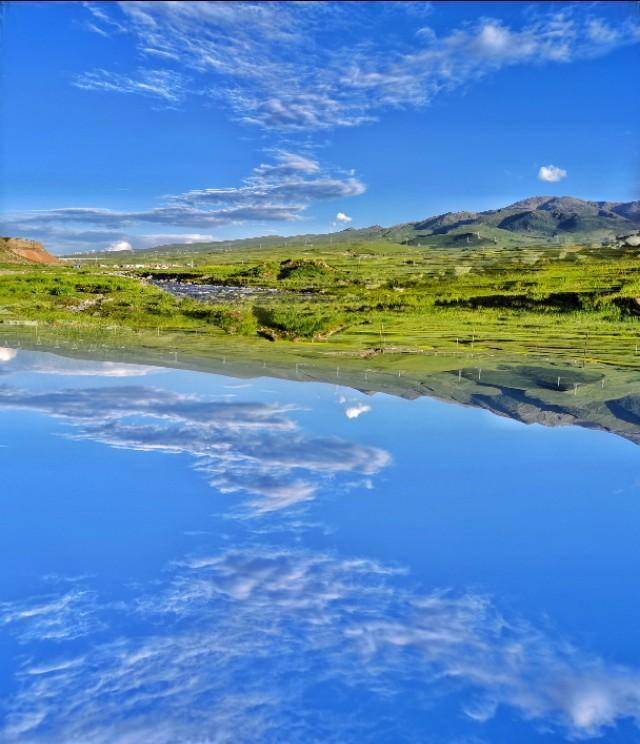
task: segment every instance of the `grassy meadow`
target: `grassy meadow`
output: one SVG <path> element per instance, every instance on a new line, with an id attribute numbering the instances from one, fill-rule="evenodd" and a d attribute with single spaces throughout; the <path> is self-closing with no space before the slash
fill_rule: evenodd
<path id="1" fill-rule="evenodd" d="M 39 332 L 100 338 L 107 342 L 215 352 L 223 347 L 247 353 L 340 358 L 347 365 L 351 359 L 366 359 L 369 367 L 384 366 L 401 357 L 411 367 L 429 355 L 498 354 L 547 356 L 577 363 L 595 362 L 630 367 L 639 366 L 640 260 L 637 250 L 579 247 L 428 249 L 379 242 L 332 247 L 303 246 L 214 253 L 158 258 L 144 252 L 133 259 L 104 255 L 91 261 L 46 267 L 4 265 L 0 274 L 0 321 L 6 330 L 38 322 Z M 151 283 L 149 279 L 243 287 L 272 288 L 278 292 L 215 303 L 176 297 Z"/>

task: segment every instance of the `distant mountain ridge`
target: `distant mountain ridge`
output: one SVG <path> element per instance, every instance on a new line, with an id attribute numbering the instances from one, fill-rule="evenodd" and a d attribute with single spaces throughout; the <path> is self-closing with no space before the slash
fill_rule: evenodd
<path id="1" fill-rule="evenodd" d="M 375 225 L 363 228 L 347 228 L 341 232 L 287 236 L 270 235 L 260 237 L 202 243 L 164 245 L 136 252 L 167 252 L 174 251 L 195 252 L 209 250 L 282 246 L 292 244 L 335 244 L 351 242 L 372 242 L 383 241 L 413 245 L 440 247 L 495 245 L 508 246 L 570 242 L 579 243 L 599 242 L 640 228 L 640 202 L 589 201 L 571 197 L 534 196 L 516 202 L 502 208 L 477 212 L 470 211 L 448 212 L 419 220 L 386 227 Z"/>
<path id="2" fill-rule="evenodd" d="M 428 243 L 436 236 L 449 236 L 439 240 L 441 244 L 459 244 L 463 242 L 513 242 L 514 236 L 529 243 L 541 240 L 548 242 L 559 237 L 597 240 L 640 227 L 640 201 L 624 202 L 590 201 L 569 197 L 536 196 L 521 200 L 499 209 L 476 212 L 449 212 L 417 222 L 406 223 L 389 228 L 385 234 L 400 242 L 414 244 L 422 240 Z"/>

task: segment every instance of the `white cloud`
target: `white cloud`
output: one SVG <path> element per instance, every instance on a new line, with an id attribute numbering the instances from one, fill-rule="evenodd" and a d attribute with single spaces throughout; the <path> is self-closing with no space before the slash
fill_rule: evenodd
<path id="1" fill-rule="evenodd" d="M 386 107 L 427 106 L 434 97 L 462 87 L 509 66 L 567 63 L 608 53 L 614 48 L 640 42 L 639 24 L 629 13 L 629 18 L 607 23 L 593 8 L 559 7 L 523 12 L 523 22 L 508 24 L 498 18 L 487 18 L 441 32 L 439 36 L 414 14 L 412 3 L 393 5 L 407 14 L 407 24 L 416 28 L 403 39 L 390 33 L 388 4 L 343 7 L 341 3 L 168 3 L 126 2 L 102 7 L 102 18 L 92 10 L 92 24 L 108 33 L 127 33 L 142 56 L 161 59 L 174 70 L 142 68 L 131 77 L 101 69 L 82 74 L 75 83 L 82 87 L 152 96 L 165 105 L 178 105 L 188 95 L 221 100 L 239 121 L 271 130 L 303 131 L 355 126 L 374 120 Z"/>
<path id="2" fill-rule="evenodd" d="M 323 166 L 308 155 L 275 149 L 271 162 L 259 164 L 239 186 L 197 189 L 174 195 L 165 196 L 163 205 L 138 211 L 119 211 L 96 207 L 69 207 L 12 214 L 4 222 L 4 229 L 19 234 L 27 234 L 50 245 L 68 249 L 91 246 L 114 251 L 132 250 L 132 245 L 147 247 L 164 242 L 195 242 L 214 239 L 211 234 L 189 233 L 176 234 L 166 233 L 135 235 L 136 231 L 147 225 L 159 225 L 171 228 L 215 228 L 246 223 L 289 222 L 300 220 L 312 202 L 360 196 L 366 189 L 364 183 L 354 175 Z"/>
<path id="3" fill-rule="evenodd" d="M 274 164 L 262 164 L 254 170 L 255 176 L 262 177 L 306 175 L 319 173 L 321 169 L 319 163 L 310 157 L 304 155 L 293 153 L 279 149 L 275 149 L 274 154 L 276 161 Z"/>
<path id="4" fill-rule="evenodd" d="M 62 595 L 52 595 L 33 598 L 20 602 L 0 602 L 0 626 L 13 626 L 22 643 L 47 640 L 63 641 L 76 639 L 100 628 L 102 624 L 96 619 L 92 611 L 95 604 L 95 596 L 93 592 L 75 588 Z"/>
<path id="5" fill-rule="evenodd" d="M 131 243 L 125 240 L 120 240 L 111 244 L 106 250 L 109 252 L 113 252 L 130 251 L 133 249 Z"/>
<path id="6" fill-rule="evenodd" d="M 597 44 L 606 45 L 614 45 L 620 40 L 620 32 L 601 19 L 595 18 L 588 22 L 587 29 L 588 36 Z"/>
<path id="7" fill-rule="evenodd" d="M 284 151 L 276 151 L 273 163 L 258 165 L 242 186 L 229 188 L 212 188 L 193 190 L 171 198 L 175 203 L 200 206 L 208 204 L 229 210 L 265 210 L 269 209 L 288 210 L 295 216 L 310 201 L 356 196 L 365 192 L 365 186 L 361 181 L 352 175 L 340 173 L 323 172 L 318 162 L 308 157 Z"/>
<path id="8" fill-rule="evenodd" d="M 371 406 L 366 404 L 359 403 L 355 405 L 345 408 L 345 414 L 348 419 L 354 419 L 371 410 Z"/>
<path id="9" fill-rule="evenodd" d="M 138 71 L 135 77 L 120 74 L 102 69 L 97 69 L 92 71 L 83 73 L 77 76 L 73 82 L 76 87 L 86 90 L 97 90 L 142 95 L 148 97 L 161 99 L 166 104 L 180 104 L 186 96 L 186 84 L 183 76 L 176 72 L 164 70 L 143 69 Z"/>
<path id="10" fill-rule="evenodd" d="M 541 166 L 538 173 L 538 178 L 540 181 L 552 183 L 558 182 L 567 177 L 567 171 L 554 165 L 549 165 L 545 166 Z"/>
<path id="11" fill-rule="evenodd" d="M 351 222 L 352 218 L 343 212 L 338 212 L 336 215 L 335 219 L 337 223 L 347 224 Z"/>

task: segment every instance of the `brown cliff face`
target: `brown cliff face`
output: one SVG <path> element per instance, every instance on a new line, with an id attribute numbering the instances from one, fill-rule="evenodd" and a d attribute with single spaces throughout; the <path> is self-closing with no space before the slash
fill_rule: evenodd
<path id="1" fill-rule="evenodd" d="M 58 263 L 58 259 L 46 251 L 42 244 L 36 241 L 22 238 L 4 237 L 0 237 L 0 263 L 23 263 L 54 264 Z"/>

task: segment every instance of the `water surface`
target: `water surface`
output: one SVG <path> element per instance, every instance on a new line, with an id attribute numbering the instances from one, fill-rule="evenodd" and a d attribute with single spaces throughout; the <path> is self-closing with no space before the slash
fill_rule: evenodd
<path id="1" fill-rule="evenodd" d="M 640 611 L 637 600 L 640 449 L 633 442 L 600 430 L 523 424 L 482 410 L 422 398 L 411 401 L 319 383 L 299 383 L 263 378 L 247 381 L 218 375 L 105 362 L 71 360 L 51 354 L 3 349 L 0 355 L 0 444 L 2 516 L 0 523 L 1 741 L 13 742 L 461 742 L 548 742 L 581 739 L 616 742 L 640 741 Z"/>

